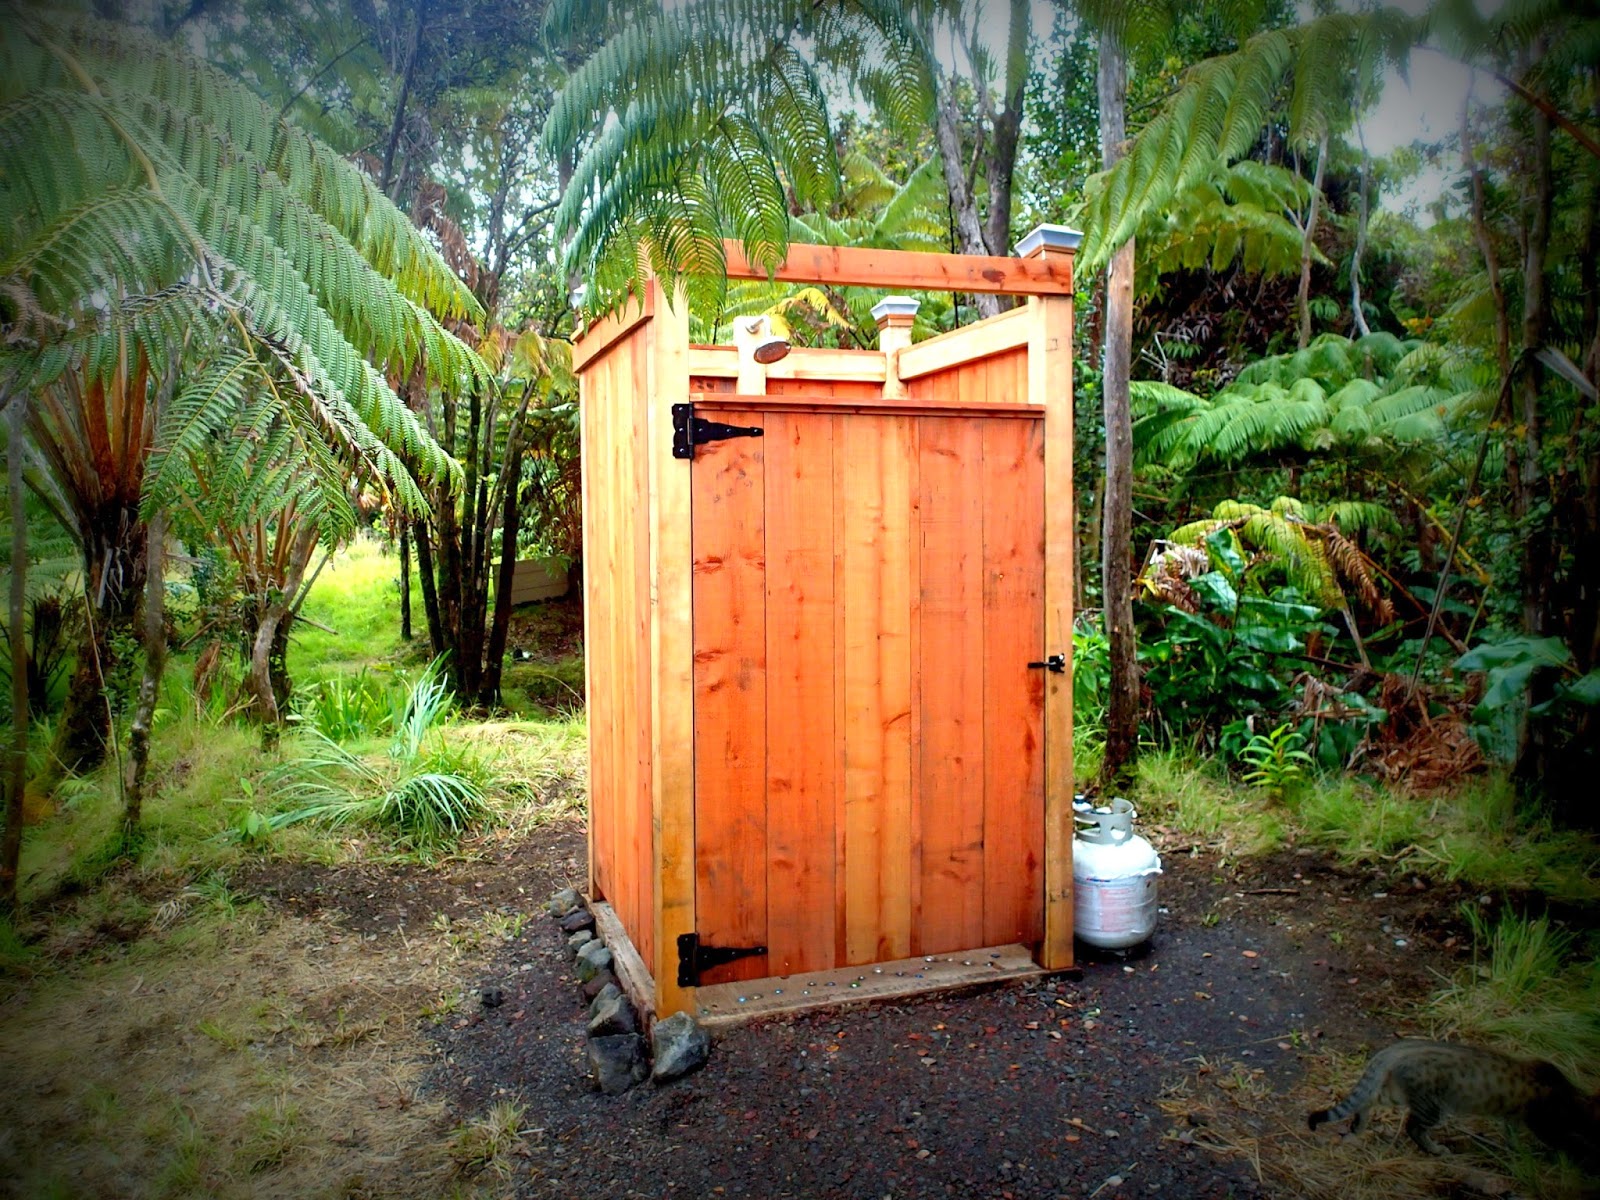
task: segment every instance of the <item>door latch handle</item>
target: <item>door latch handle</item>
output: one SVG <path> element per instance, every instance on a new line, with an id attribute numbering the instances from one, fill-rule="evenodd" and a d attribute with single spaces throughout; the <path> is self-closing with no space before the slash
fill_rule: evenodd
<path id="1" fill-rule="evenodd" d="M 1043 661 L 1030 662 L 1026 665 L 1031 669 L 1046 669 L 1053 673 L 1064 673 L 1066 669 L 1066 659 L 1064 654 L 1058 653 L 1049 656 Z"/>

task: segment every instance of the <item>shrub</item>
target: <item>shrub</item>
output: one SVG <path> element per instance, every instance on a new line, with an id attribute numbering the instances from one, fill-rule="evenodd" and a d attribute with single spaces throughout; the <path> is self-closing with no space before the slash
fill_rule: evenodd
<path id="1" fill-rule="evenodd" d="M 438 728 L 453 698 L 443 681 L 440 660 L 434 660 L 401 698 L 392 717 L 394 733 L 384 759 L 370 759 L 351 752 L 311 724 L 297 737 L 302 752 L 268 773 L 268 784 L 290 808 L 270 818 L 274 829 L 305 821 L 322 822 L 336 827 L 351 823 L 381 827 L 424 855 L 448 846 L 489 815 L 487 793 L 493 782 L 492 774 L 470 749 L 445 745 Z"/>

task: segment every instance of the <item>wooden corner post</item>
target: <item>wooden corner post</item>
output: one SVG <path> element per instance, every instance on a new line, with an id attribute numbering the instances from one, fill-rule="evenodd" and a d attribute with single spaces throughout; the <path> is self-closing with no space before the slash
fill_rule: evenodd
<path id="1" fill-rule="evenodd" d="M 1038 964 L 1052 971 L 1073 965 L 1073 722 L 1072 699 L 1074 500 L 1072 335 L 1073 301 L 1070 287 L 1065 294 L 1029 296 L 1028 401 L 1045 407 L 1045 652 L 1066 656 L 1067 671 L 1045 673 L 1045 922 Z M 1031 232 L 1017 247 L 1022 259 L 1064 263 L 1069 270 L 1081 235 L 1060 226 L 1043 225 Z"/>
<path id="2" fill-rule="evenodd" d="M 648 405 L 648 523 L 650 534 L 650 628 L 652 817 L 654 838 L 654 962 L 648 964 L 654 977 L 656 1016 L 695 1010 L 695 990 L 678 985 L 677 962 L 678 937 L 695 932 L 694 723 L 692 596 L 691 478 L 685 462 L 673 457 L 672 405 L 688 402 L 689 307 L 681 287 L 669 304 L 659 280 L 653 278 L 647 287 L 655 310 L 646 395 L 638 400 Z"/>

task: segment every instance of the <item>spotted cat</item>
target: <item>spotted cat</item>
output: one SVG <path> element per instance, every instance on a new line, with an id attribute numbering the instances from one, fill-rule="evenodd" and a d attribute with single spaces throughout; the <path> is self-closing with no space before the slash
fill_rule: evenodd
<path id="1" fill-rule="evenodd" d="M 1309 1128 L 1353 1116 L 1350 1133 L 1359 1132 L 1372 1105 L 1380 1102 L 1409 1108 L 1403 1130 L 1423 1152 L 1442 1154 L 1429 1132 L 1447 1114 L 1520 1118 L 1543 1142 L 1568 1153 L 1590 1170 L 1600 1166 L 1600 1096 L 1584 1096 L 1555 1065 L 1545 1061 L 1518 1059 L 1479 1047 L 1419 1040 L 1402 1040 L 1374 1054 L 1351 1094 L 1335 1106 L 1308 1114 Z"/>

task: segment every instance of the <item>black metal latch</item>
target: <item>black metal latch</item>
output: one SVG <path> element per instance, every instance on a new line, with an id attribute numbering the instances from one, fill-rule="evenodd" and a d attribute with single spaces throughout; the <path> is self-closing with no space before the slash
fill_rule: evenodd
<path id="1" fill-rule="evenodd" d="M 1031 669 L 1047 669 L 1053 673 L 1064 673 L 1066 669 L 1066 659 L 1064 654 L 1058 653 L 1049 656 L 1043 661 L 1030 662 L 1026 665 Z"/>
<path id="2" fill-rule="evenodd" d="M 671 410 L 674 430 L 672 453 L 675 458 L 693 459 L 695 446 L 735 437 L 761 437 L 764 431 L 761 427 L 732 425 L 708 420 L 695 416 L 692 403 L 673 404 Z"/>
<path id="3" fill-rule="evenodd" d="M 699 987 L 701 973 L 742 958 L 767 954 L 766 946 L 746 947 L 715 947 L 703 945 L 697 933 L 680 934 L 677 940 L 679 961 L 677 980 L 679 987 Z"/>

